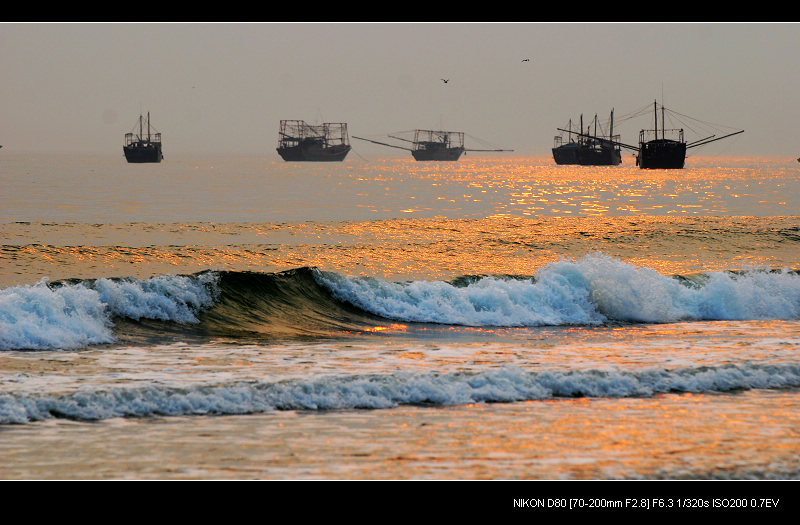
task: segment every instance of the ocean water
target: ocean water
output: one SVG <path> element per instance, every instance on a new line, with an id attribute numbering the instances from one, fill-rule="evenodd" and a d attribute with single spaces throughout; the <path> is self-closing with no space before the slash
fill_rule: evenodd
<path id="1" fill-rule="evenodd" d="M 455 163 L 419 163 L 407 158 L 366 158 L 354 152 L 342 163 L 286 163 L 269 153 L 261 157 L 169 155 L 158 165 L 128 165 L 122 157 L 4 151 L 0 155 L 0 474 L 2 479 L 138 479 L 597 480 L 800 479 L 800 164 L 789 158 L 690 157 L 684 170 L 638 170 L 629 157 L 618 167 L 555 166 L 550 158 L 470 155 Z"/>

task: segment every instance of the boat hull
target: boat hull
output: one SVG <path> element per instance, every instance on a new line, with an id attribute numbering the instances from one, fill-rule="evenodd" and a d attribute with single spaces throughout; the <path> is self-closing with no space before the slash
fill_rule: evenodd
<path id="1" fill-rule="evenodd" d="M 430 150 L 422 149 L 412 150 L 412 155 L 416 161 L 457 161 L 464 152 L 464 148 L 457 147 L 459 148 L 439 148 Z"/>
<path id="2" fill-rule="evenodd" d="M 343 161 L 351 149 L 350 145 L 339 145 L 326 147 L 297 145 L 299 146 L 281 147 L 277 148 L 277 152 L 285 161 L 296 162 L 310 161 L 315 162 L 332 162 Z"/>
<path id="3" fill-rule="evenodd" d="M 642 169 L 684 169 L 686 153 L 686 144 L 682 142 L 670 140 L 656 140 L 640 144 L 639 153 L 637 157 L 637 164 Z"/>
<path id="4" fill-rule="evenodd" d="M 138 146 L 134 145 L 130 146 L 123 146 L 123 152 L 128 163 L 160 163 L 163 157 L 160 144 L 152 144 L 145 146 Z"/>
<path id="5" fill-rule="evenodd" d="M 577 145 L 571 145 L 565 145 L 553 148 L 552 150 L 554 161 L 559 165 L 575 165 L 579 164 L 578 153 L 578 149 Z"/>
<path id="6" fill-rule="evenodd" d="M 609 166 L 613 166 L 621 164 L 622 160 L 620 151 L 614 148 L 603 148 L 599 149 L 586 146 L 583 147 L 575 145 L 566 145 L 558 147 L 552 149 L 554 161 L 559 165 Z"/>
<path id="7" fill-rule="evenodd" d="M 620 151 L 613 148 L 604 148 L 600 149 L 588 148 L 584 148 L 578 151 L 578 163 L 582 165 L 593 166 L 613 166 L 621 164 L 622 160 Z"/>

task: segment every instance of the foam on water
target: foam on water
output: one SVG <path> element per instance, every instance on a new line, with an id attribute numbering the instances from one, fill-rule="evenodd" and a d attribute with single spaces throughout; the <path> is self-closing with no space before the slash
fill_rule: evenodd
<path id="1" fill-rule="evenodd" d="M 216 274 L 208 272 L 192 276 L 162 275 L 144 281 L 136 280 L 122 280 L 100 279 L 94 283 L 94 287 L 112 315 L 138 320 L 143 318 L 182 323 L 198 323 L 196 313 L 213 305 L 216 298 Z"/>
<path id="2" fill-rule="evenodd" d="M 98 292 L 82 285 L 61 287 L 53 290 L 44 280 L 32 286 L 11 287 L 0 291 L 0 350 L 24 348 L 31 349 L 76 348 L 95 343 L 107 343 L 113 340 L 110 318 Z"/>
<path id="3" fill-rule="evenodd" d="M 477 277 L 446 281 L 391 282 L 374 278 L 355 277 L 307 268 L 273 274 L 230 273 L 204 272 L 188 276 L 164 275 L 147 279 L 103 279 L 51 284 L 45 281 L 29 286 L 18 286 L 0 290 L 0 349 L 70 349 L 114 341 L 113 321 L 116 316 L 134 320 L 150 319 L 180 324 L 206 322 L 202 327 L 227 333 L 243 330 L 266 335 L 307 333 L 310 326 L 322 326 L 325 334 L 357 329 L 366 322 L 361 313 L 398 321 L 473 326 L 536 326 L 593 325 L 611 322 L 665 323 L 700 320 L 790 320 L 800 318 L 800 276 L 797 272 L 752 269 L 739 272 L 711 272 L 690 278 L 674 278 L 597 253 L 578 260 L 562 260 L 542 266 L 532 278 Z"/>
<path id="4" fill-rule="evenodd" d="M 74 284 L 52 285 L 45 279 L 33 285 L 12 287 L 0 290 L 0 349 L 70 349 L 83 347 L 90 344 L 108 343 L 114 340 L 112 318 L 118 316 L 134 319 L 154 319 L 184 323 L 197 323 L 196 312 L 213 304 L 215 274 L 206 273 L 195 276 L 161 276 L 143 281 L 133 279 L 84 281 Z"/>
<path id="5" fill-rule="evenodd" d="M 509 367 L 478 372 L 445 374 L 404 372 L 385 375 L 326 376 L 277 382 L 244 382 L 200 386 L 180 387 L 151 384 L 140 387 L 115 387 L 109 390 L 82 390 L 60 395 L 0 394 L 0 424 L 17 424 L 57 417 L 84 420 L 98 420 L 119 417 L 132 417 L 254 413 L 281 410 L 379 409 L 405 405 L 451 405 L 582 397 L 600 398 L 645 397 L 667 393 L 685 393 L 726 392 L 735 390 L 792 388 L 800 386 L 800 365 L 792 364 L 760 365 L 756 363 L 710 367 L 687 367 L 672 369 L 623 370 L 618 368 L 553 371 L 534 371 Z"/>
<path id="6" fill-rule="evenodd" d="M 560 266 L 568 266 L 581 273 L 589 284 L 591 300 L 602 314 L 610 319 L 624 321 L 668 323 L 685 320 L 727 320 L 794 319 L 800 318 L 800 275 L 788 270 L 777 272 L 755 269 L 742 272 L 711 272 L 704 274 L 698 286 L 685 286 L 682 281 L 662 275 L 648 268 L 640 268 L 603 255 L 592 255 L 575 262 L 561 262 L 551 265 L 552 271 L 560 271 Z"/>
<path id="7" fill-rule="evenodd" d="M 588 284 L 579 272 L 566 271 L 549 279 L 535 281 L 486 277 L 461 287 L 442 281 L 416 281 L 408 283 L 395 283 L 372 278 L 352 278 L 326 272 L 318 273 L 320 283 L 330 288 L 335 297 L 383 317 L 407 321 L 465 325 L 524 326 L 570 324 L 593 324 L 605 322 L 605 317 L 598 313 L 590 301 Z"/>
<path id="8" fill-rule="evenodd" d="M 659 274 L 651 269 L 638 267 L 601 254 L 596 254 L 574 261 L 563 260 L 543 266 L 531 280 L 486 277 L 462 286 L 439 281 L 417 281 L 406 283 L 394 283 L 372 278 L 349 277 L 327 272 L 317 273 L 319 282 L 330 289 L 337 298 L 384 317 L 397 320 L 478 326 L 518 326 L 594 324 L 610 321 L 663 323 L 691 320 L 797 319 L 800 315 L 800 276 L 790 271 L 773 272 L 756 269 L 741 273 L 711 272 L 696 286 L 688 286 L 680 280 Z"/>

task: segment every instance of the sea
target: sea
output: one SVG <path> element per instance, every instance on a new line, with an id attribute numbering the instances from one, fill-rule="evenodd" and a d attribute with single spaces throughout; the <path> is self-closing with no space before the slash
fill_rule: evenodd
<path id="1" fill-rule="evenodd" d="M 794 158 L 689 156 L 683 170 L 639 170 L 629 156 L 617 167 L 557 166 L 551 158 L 469 153 L 457 162 L 416 162 L 410 157 L 368 157 L 354 151 L 340 163 L 284 163 L 273 151 L 258 155 L 166 154 L 160 164 L 127 164 L 122 155 L 20 152 L 3 148 L 0 161 L 0 478 L 10 480 L 379 480 L 603 481 L 794 480 L 800 478 L 800 163 Z"/>

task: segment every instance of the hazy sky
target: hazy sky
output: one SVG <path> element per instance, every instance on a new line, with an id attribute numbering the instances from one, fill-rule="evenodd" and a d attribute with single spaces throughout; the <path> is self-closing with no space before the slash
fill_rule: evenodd
<path id="1" fill-rule="evenodd" d="M 797 124 L 800 120 L 800 24 L 490 23 L 245 23 L 4 23 L 0 25 L 0 142 L 5 150 L 120 152 L 124 134 L 133 128 L 140 112 L 150 111 L 153 126 L 163 134 L 165 156 L 201 152 L 275 155 L 280 119 L 348 123 L 350 134 L 375 138 L 388 133 L 419 128 L 465 131 L 468 147 L 486 147 L 469 136 L 523 154 L 549 154 L 557 128 L 583 113 L 586 123 L 596 112 L 604 121 L 613 107 L 618 118 L 663 98 L 665 106 L 692 117 L 744 130 L 744 134 L 703 149 L 703 154 L 800 156 Z M 353 140 L 354 150 L 364 156 L 398 156 L 404 152 Z M 618 123 L 623 142 L 635 144 L 640 130 L 650 119 Z"/>

